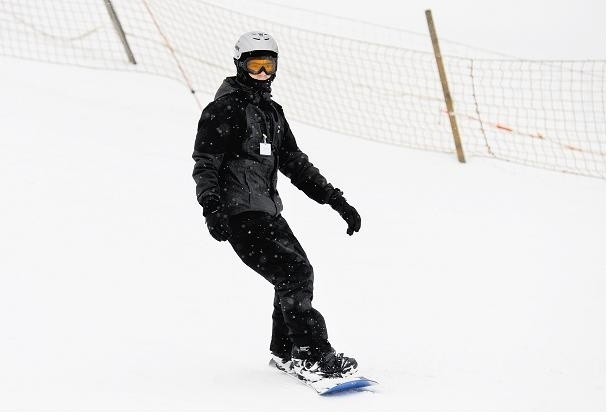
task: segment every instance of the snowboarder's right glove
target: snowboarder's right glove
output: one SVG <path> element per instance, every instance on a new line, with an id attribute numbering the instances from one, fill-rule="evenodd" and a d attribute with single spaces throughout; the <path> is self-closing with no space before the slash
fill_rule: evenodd
<path id="1" fill-rule="evenodd" d="M 335 188 L 329 200 L 329 203 L 334 210 L 336 210 L 347 223 L 348 225 L 347 234 L 351 235 L 355 232 L 359 232 L 361 225 L 361 218 L 355 208 L 348 204 L 343 196 L 343 192 L 339 189 Z"/>
<path id="2" fill-rule="evenodd" d="M 223 212 L 222 206 L 219 199 L 213 196 L 205 198 L 202 204 L 203 206 L 203 214 L 205 218 L 206 224 L 211 235 L 218 241 L 224 241 L 231 237 L 231 231 L 227 213 Z"/>

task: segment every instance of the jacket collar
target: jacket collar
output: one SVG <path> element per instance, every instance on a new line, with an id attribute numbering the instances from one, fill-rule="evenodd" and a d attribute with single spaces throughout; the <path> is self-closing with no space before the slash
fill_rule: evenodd
<path id="1" fill-rule="evenodd" d="M 244 84 L 237 79 L 237 76 L 231 76 L 225 78 L 216 93 L 214 99 L 218 99 L 220 97 L 231 93 L 235 91 L 240 91 L 244 93 L 246 97 L 254 103 L 257 104 L 263 101 L 271 101 L 271 88 L 255 88 Z"/>

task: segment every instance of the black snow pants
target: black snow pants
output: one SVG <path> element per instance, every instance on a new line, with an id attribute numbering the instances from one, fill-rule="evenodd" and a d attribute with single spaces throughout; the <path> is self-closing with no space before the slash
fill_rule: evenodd
<path id="1" fill-rule="evenodd" d="M 232 233 L 229 242 L 242 261 L 272 284 L 275 291 L 272 318 L 272 334 L 270 348 L 272 352 L 282 355 L 289 354 L 294 344 L 299 347 L 309 346 L 311 353 L 316 354 L 330 350 L 324 317 L 312 307 L 314 273 L 305 253 L 286 221 L 280 214 L 275 217 L 265 212 L 250 211 L 228 217 Z"/>

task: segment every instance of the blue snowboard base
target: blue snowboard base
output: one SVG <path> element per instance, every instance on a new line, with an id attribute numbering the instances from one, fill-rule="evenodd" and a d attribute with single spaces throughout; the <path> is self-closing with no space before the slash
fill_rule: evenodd
<path id="1" fill-rule="evenodd" d="M 321 395 L 327 395 L 339 392 L 354 390 L 377 384 L 378 382 L 362 377 L 356 377 L 351 379 L 345 379 L 345 381 L 337 384 L 329 389 L 318 393 Z"/>

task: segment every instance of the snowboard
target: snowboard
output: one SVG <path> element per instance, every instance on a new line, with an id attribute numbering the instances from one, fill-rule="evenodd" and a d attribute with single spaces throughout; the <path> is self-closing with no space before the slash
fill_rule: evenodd
<path id="1" fill-rule="evenodd" d="M 282 372 L 296 379 L 315 390 L 320 395 L 329 395 L 340 392 L 351 391 L 349 390 L 362 391 L 366 387 L 371 386 L 379 382 L 361 376 L 353 375 L 337 378 L 326 378 L 316 381 L 310 381 L 299 376 L 296 373 L 287 371 L 277 366 L 273 359 L 270 359 L 269 365 Z"/>

